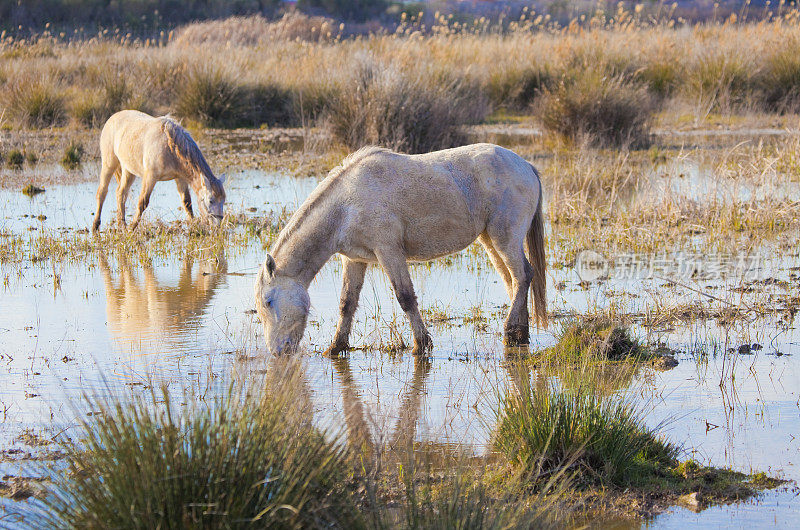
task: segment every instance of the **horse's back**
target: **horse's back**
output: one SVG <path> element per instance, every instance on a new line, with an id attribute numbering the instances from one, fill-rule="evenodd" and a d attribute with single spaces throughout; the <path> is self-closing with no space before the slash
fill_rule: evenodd
<path id="1" fill-rule="evenodd" d="M 162 128 L 164 117 L 154 117 L 136 110 L 123 110 L 112 115 L 107 121 L 101 133 L 101 153 L 102 157 L 114 156 L 131 172 L 141 176 L 145 169 L 143 165 L 145 160 L 163 157 L 166 152 L 166 142 Z"/>
<path id="2" fill-rule="evenodd" d="M 507 217 L 529 210 L 532 218 L 538 198 L 538 179 L 529 163 L 509 150 L 490 144 L 475 144 L 419 155 L 406 155 L 384 150 L 376 150 L 361 158 L 344 174 L 345 184 L 341 203 L 347 204 L 354 231 L 362 232 L 364 226 L 381 227 L 374 233 L 385 232 L 391 237 L 399 237 L 409 259 L 424 260 L 458 251 L 467 246 L 481 234 L 497 214 Z"/>

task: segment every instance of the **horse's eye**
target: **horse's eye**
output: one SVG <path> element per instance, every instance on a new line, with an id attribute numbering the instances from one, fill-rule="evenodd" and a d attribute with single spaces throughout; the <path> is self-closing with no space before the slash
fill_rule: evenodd
<path id="1" fill-rule="evenodd" d="M 268 307 L 272 307 L 273 299 L 270 297 L 266 299 L 265 302 Z"/>

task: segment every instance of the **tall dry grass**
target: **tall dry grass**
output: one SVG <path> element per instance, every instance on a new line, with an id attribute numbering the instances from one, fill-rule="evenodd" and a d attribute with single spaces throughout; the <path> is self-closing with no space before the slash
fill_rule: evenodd
<path id="1" fill-rule="evenodd" d="M 0 43 L 0 88 L 3 104 L 21 127 L 62 123 L 66 114 L 85 124 L 96 124 L 114 103 L 135 104 L 158 113 L 181 111 L 216 126 L 251 126 L 307 123 L 320 117 L 323 109 L 346 106 L 384 105 L 386 111 L 370 115 L 419 116 L 420 108 L 431 110 L 442 125 L 453 126 L 484 116 L 485 101 L 494 109 L 531 115 L 558 133 L 566 128 L 551 115 L 587 105 L 563 106 L 564 101 L 602 101 L 622 121 L 609 120 L 607 112 L 580 112 L 584 130 L 594 131 L 612 121 L 612 129 L 634 127 L 622 137 L 643 137 L 651 110 L 645 92 L 657 101 L 690 109 L 700 122 L 709 113 L 738 113 L 744 111 L 795 112 L 798 69 L 795 49 L 800 38 L 800 18 L 795 10 L 755 22 L 708 23 L 690 27 L 664 19 L 652 22 L 624 9 L 562 27 L 528 12 L 525 19 L 498 27 L 480 19 L 468 24 L 442 17 L 432 25 L 410 21 L 391 34 L 381 32 L 354 38 L 340 38 L 337 29 L 324 20 L 297 18 L 270 23 L 258 18 L 210 22 L 185 27 L 162 40 L 141 42 L 129 36 L 101 36 L 84 40 L 67 40 L 47 35 L 25 41 L 6 39 Z M 382 132 L 379 117 L 366 126 L 344 109 L 344 123 L 354 122 L 362 132 L 360 140 L 342 138 L 347 145 L 372 141 L 414 144 L 424 127 Z M 50 92 L 43 105 L 56 110 L 36 112 L 13 94 L 33 93 L 42 79 Z M 99 71 L 110 67 L 135 92 L 129 96 L 110 90 Z M 379 69 L 365 86 L 361 86 L 364 56 Z M 536 102 L 546 95 L 559 104 L 552 113 Z M 75 104 L 90 91 L 99 102 Z M 572 74 L 579 69 L 587 70 L 583 83 Z M 455 110 L 438 115 L 442 104 Z M 419 145 L 442 143 L 422 140 Z M 334 128 L 338 119 L 326 120 Z"/>

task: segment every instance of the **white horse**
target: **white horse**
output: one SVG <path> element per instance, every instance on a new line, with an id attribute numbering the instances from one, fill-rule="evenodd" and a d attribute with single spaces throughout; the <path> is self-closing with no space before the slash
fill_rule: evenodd
<path id="1" fill-rule="evenodd" d="M 100 227 L 102 209 L 112 175 L 117 177 L 117 220 L 120 226 L 125 226 L 125 207 L 129 191 L 135 177 L 139 176 L 143 181 L 135 216 L 131 224 L 131 229 L 135 229 L 148 203 L 155 184 L 160 181 L 175 180 L 184 209 L 190 218 L 194 218 L 189 187 L 193 188 L 199 199 L 201 213 L 217 224 L 222 220 L 225 199 L 224 180 L 216 178 L 197 145 L 188 132 L 168 116 L 156 117 L 134 110 L 125 110 L 116 113 L 110 117 L 104 126 L 100 137 L 101 163 L 100 183 L 97 192 L 97 205 L 92 230 L 96 231 Z"/>
<path id="2" fill-rule="evenodd" d="M 430 260 L 462 250 L 478 238 L 503 280 L 512 303 L 504 328 L 506 344 L 523 344 L 529 342 L 528 288 L 532 290 L 536 320 L 546 327 L 546 274 L 541 185 L 536 168 L 513 152 L 492 144 L 476 144 L 419 155 L 406 155 L 375 147 L 364 148 L 350 155 L 322 181 L 291 218 L 264 261 L 255 284 L 256 309 L 262 321 L 269 350 L 274 353 L 294 351 L 303 335 L 310 305 L 307 289 L 314 276 L 334 253 L 340 253 L 343 265 L 343 281 L 338 326 L 328 354 L 333 356 L 349 348 L 348 338 L 367 266 L 378 263 L 388 275 L 400 305 L 410 321 L 414 337 L 414 354 L 424 353 L 433 345 L 420 313 L 406 262 Z"/>

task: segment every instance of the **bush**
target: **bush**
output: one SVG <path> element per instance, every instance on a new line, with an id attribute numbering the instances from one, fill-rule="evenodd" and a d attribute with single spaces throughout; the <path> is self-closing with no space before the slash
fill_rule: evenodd
<path id="1" fill-rule="evenodd" d="M 449 79 L 436 76 L 422 70 L 407 72 L 374 62 L 366 61 L 359 64 L 352 79 L 333 100 L 325 112 L 325 121 L 332 137 L 351 149 L 373 144 L 411 153 L 419 153 L 456 146 L 465 142 L 461 126 L 481 120 L 488 113 L 488 106 L 480 91 L 462 79 Z"/>
<path id="2" fill-rule="evenodd" d="M 5 103 L 11 115 L 24 125 L 35 128 L 42 128 L 63 125 L 66 120 L 66 105 L 59 86 L 51 81 L 40 79 L 35 80 L 23 78 L 9 84 L 6 92 Z"/>
<path id="3" fill-rule="evenodd" d="M 580 475 L 588 482 L 601 481 L 623 486 L 632 479 L 635 472 L 642 468 L 667 468 L 677 464 L 678 448 L 658 437 L 657 430 L 646 428 L 635 407 L 618 396 L 606 397 L 596 390 L 587 385 L 573 389 L 557 390 L 552 383 L 546 383 L 544 388 L 528 388 L 518 394 L 508 395 L 498 412 L 497 429 L 494 440 L 494 447 L 518 465 L 531 470 L 540 468 L 546 471 L 568 465 L 578 465 Z"/>
<path id="4" fill-rule="evenodd" d="M 311 424 L 298 399 L 296 375 L 263 390 L 254 385 L 251 392 L 232 388 L 222 396 L 201 403 L 188 390 L 181 396 L 172 395 L 165 389 L 127 400 L 87 398 L 92 411 L 101 411 L 82 421 L 82 433 L 75 439 L 61 439 L 68 471 L 56 479 L 45 501 L 44 523 L 55 528 L 164 528 L 181 527 L 230 528 L 256 526 L 284 528 L 305 527 L 363 527 L 347 483 L 349 464 L 343 452 Z M 186 409 L 175 404 L 187 401 Z"/>
<path id="5" fill-rule="evenodd" d="M 545 128 L 573 140 L 585 141 L 594 146 L 637 147 L 647 146 L 650 141 L 650 128 L 656 108 L 654 99 L 645 86 L 620 75 L 611 77 L 597 70 L 567 72 L 555 87 L 544 90 L 535 107 L 535 112 Z"/>

